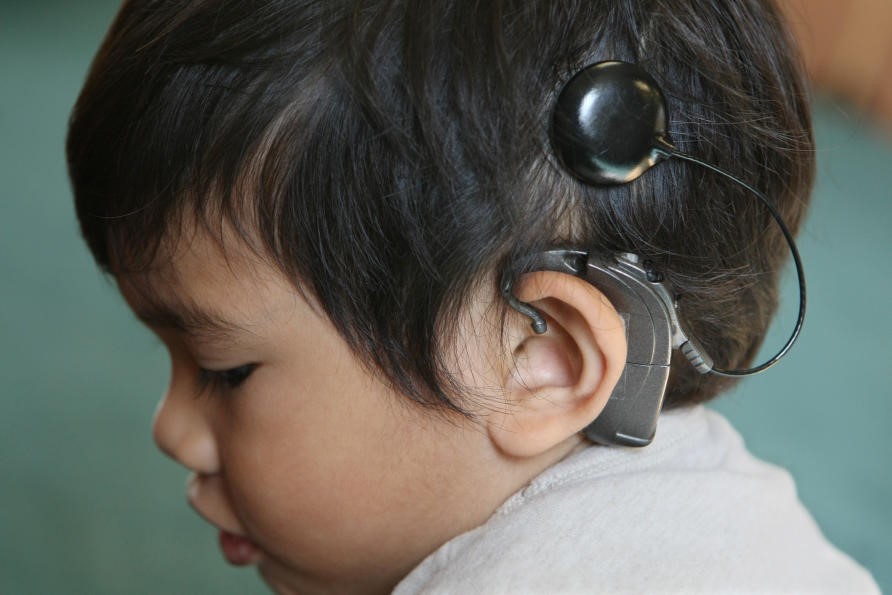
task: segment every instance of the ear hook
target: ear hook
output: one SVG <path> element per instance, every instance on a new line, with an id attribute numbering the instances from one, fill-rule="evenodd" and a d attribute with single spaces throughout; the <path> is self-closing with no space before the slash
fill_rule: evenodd
<path id="1" fill-rule="evenodd" d="M 594 64 L 581 70 L 563 88 L 555 105 L 551 134 L 552 146 L 562 165 L 582 182 L 595 185 L 611 185 L 631 182 L 658 163 L 670 157 L 676 157 L 702 166 L 722 175 L 740 185 L 756 196 L 766 207 L 781 229 L 793 257 L 799 285 L 799 312 L 793 331 L 786 343 L 775 355 L 760 365 L 744 370 L 728 370 L 696 366 L 703 373 L 710 372 L 723 376 L 744 376 L 760 372 L 774 365 L 788 352 L 800 334 L 806 311 L 806 283 L 800 256 L 792 234 L 775 207 L 765 195 L 732 174 L 678 150 L 673 146 L 666 131 L 666 106 L 663 94 L 655 80 L 639 66 L 619 61 L 607 61 Z M 532 319 L 535 332 L 541 335 L 547 328 L 545 320 L 537 310 L 514 296 L 509 282 L 502 289 L 511 307 Z M 692 363 L 700 358 L 709 359 L 707 354 L 695 350 L 684 353 Z"/>
<path id="2" fill-rule="evenodd" d="M 502 286 L 502 293 L 509 306 L 521 314 L 531 318 L 531 326 L 536 334 L 544 334 L 547 330 L 547 324 L 544 318 L 539 311 L 528 303 L 520 301 L 513 293 L 513 284 L 510 280 L 506 280 Z"/>

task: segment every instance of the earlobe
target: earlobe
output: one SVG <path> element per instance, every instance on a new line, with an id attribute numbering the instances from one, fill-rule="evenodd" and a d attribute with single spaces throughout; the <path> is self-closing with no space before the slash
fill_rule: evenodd
<path id="1" fill-rule="evenodd" d="M 512 318 L 510 324 L 518 326 L 509 333 L 512 338 L 511 355 L 503 385 L 506 405 L 504 409 L 490 414 L 487 423 L 490 438 L 501 452 L 514 457 L 530 457 L 543 453 L 575 436 L 601 413 L 622 373 L 626 358 L 626 335 L 622 319 L 604 295 L 585 280 L 564 273 L 541 271 L 525 275 L 515 287 L 516 297 L 535 306 L 548 320 L 548 332 L 538 336 L 529 329 L 528 319 L 519 315 Z"/>

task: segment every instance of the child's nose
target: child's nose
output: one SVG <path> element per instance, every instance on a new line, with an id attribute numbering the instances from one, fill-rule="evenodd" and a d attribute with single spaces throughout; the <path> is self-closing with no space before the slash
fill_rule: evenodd
<path id="1" fill-rule="evenodd" d="M 219 472 L 219 464 L 217 448 L 207 410 L 208 404 L 206 400 L 197 398 L 185 387 L 178 387 L 174 378 L 168 391 L 158 404 L 153 423 L 153 438 L 160 450 L 187 468 L 195 472 L 205 474 L 213 474 Z"/>

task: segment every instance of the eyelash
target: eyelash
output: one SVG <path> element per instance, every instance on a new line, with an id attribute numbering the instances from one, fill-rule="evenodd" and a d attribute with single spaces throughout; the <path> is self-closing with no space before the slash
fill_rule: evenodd
<path id="1" fill-rule="evenodd" d="M 215 392 L 225 391 L 234 389 L 241 385 L 254 371 L 258 366 L 255 364 L 248 364 L 225 370 L 214 370 L 200 369 L 198 378 L 199 390 L 199 394 L 203 394 L 208 390 Z"/>

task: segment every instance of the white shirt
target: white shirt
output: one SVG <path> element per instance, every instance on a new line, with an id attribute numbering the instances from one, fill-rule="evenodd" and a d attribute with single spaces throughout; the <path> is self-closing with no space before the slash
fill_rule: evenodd
<path id="1" fill-rule="evenodd" d="M 444 544 L 417 567 L 396 587 L 395 593 L 609 593 L 880 593 L 870 574 L 829 543 L 797 497 L 793 480 L 785 470 L 758 460 L 747 452 L 740 436 L 720 414 L 700 406 L 663 413 L 654 442 L 646 448 L 592 446 L 554 465 L 505 502 L 485 524 Z"/>

